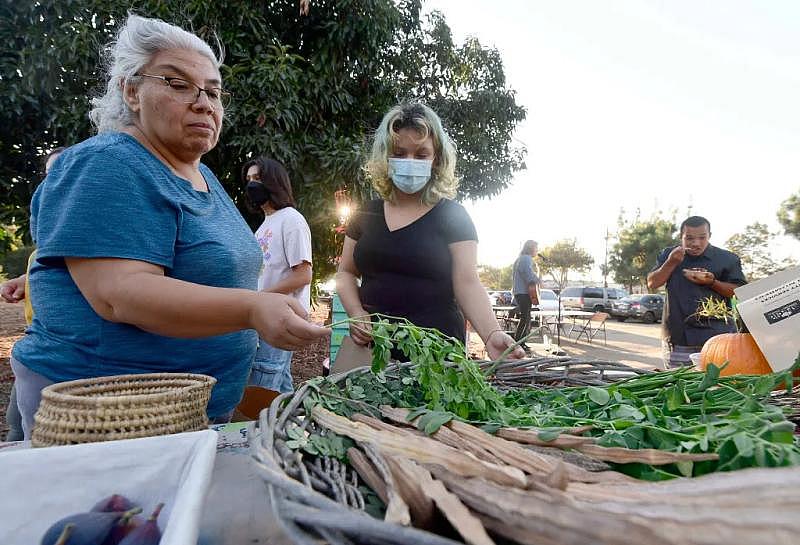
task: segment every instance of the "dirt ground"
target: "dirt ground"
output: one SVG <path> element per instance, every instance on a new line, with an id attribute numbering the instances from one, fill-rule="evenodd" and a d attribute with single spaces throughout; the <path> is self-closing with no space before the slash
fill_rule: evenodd
<path id="1" fill-rule="evenodd" d="M 10 367 L 9 358 L 11 348 L 16 340 L 22 336 L 25 326 L 22 304 L 11 304 L 0 302 L 0 440 L 5 437 L 7 430 L 5 418 L 5 409 L 8 403 L 8 398 L 13 382 L 13 374 Z"/>
<path id="2" fill-rule="evenodd" d="M 650 324 L 607 322 L 607 343 L 603 342 L 602 334 L 589 343 L 584 340 L 576 341 L 572 338 L 562 337 L 560 347 L 570 356 L 614 361 L 647 368 L 655 368 L 661 366 L 660 349 L 660 324 Z M 13 380 L 13 376 L 9 363 L 9 355 L 14 342 L 23 335 L 25 325 L 22 305 L 0 302 L 0 441 L 4 437 L 7 430 L 5 418 L 5 410 Z M 295 353 L 292 362 L 292 372 L 296 386 L 307 379 L 323 374 L 323 362 L 328 357 L 329 347 L 327 340 L 323 340 Z M 470 332 L 469 353 L 474 358 L 484 358 L 485 354 L 481 340 L 474 332 Z M 312 308 L 311 318 L 313 322 L 322 323 L 327 319 L 329 308 L 325 302 Z M 534 349 L 543 354 L 544 346 L 534 345 Z"/>

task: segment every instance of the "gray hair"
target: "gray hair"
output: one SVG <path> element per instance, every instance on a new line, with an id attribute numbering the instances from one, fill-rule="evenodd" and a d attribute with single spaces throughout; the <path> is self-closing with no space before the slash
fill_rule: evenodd
<path id="1" fill-rule="evenodd" d="M 222 47 L 218 58 L 209 44 L 194 34 L 158 19 L 152 19 L 130 14 L 115 38 L 106 49 L 108 79 L 105 94 L 92 99 L 92 109 L 88 115 L 99 133 L 120 130 L 132 124 L 134 115 L 124 100 L 124 85 L 127 80 L 137 75 L 138 71 L 149 63 L 156 54 L 166 49 L 179 49 L 195 51 L 209 58 L 217 69 L 223 63 Z"/>
<path id="2" fill-rule="evenodd" d="M 534 250 L 538 250 L 538 242 L 534 240 L 527 240 L 523 245 L 521 252 L 521 256 L 523 254 L 528 255 L 532 255 Z"/>

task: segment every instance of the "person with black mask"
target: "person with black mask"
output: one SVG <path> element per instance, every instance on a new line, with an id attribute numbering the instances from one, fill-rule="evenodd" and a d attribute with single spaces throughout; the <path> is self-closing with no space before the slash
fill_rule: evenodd
<path id="1" fill-rule="evenodd" d="M 263 252 L 263 263 L 258 285 L 259 291 L 285 294 L 295 298 L 308 311 L 310 307 L 310 285 L 312 277 L 312 255 L 310 229 L 302 214 L 296 210 L 288 174 L 283 164 L 263 156 L 245 163 L 241 175 L 246 185 L 246 196 L 251 207 L 263 211 L 265 215 L 264 221 L 254 234 Z M 260 339 L 258 349 L 248 383 L 284 393 L 293 391 L 291 368 L 292 352 L 271 346 L 264 339 Z"/>

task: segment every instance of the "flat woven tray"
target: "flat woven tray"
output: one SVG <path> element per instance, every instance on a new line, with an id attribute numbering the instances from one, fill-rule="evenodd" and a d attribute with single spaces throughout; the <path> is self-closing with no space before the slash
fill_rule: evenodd
<path id="1" fill-rule="evenodd" d="M 324 543 L 343 545 L 354 543 L 398 545 L 440 545 L 462 543 L 429 532 L 388 523 L 364 513 L 365 499 L 359 487 L 364 486 L 355 470 L 333 458 L 309 455 L 289 448 L 285 443 L 291 439 L 286 430 L 295 426 L 310 433 L 319 433 L 322 429 L 312 418 L 307 417 L 305 403 L 310 388 L 304 384 L 296 393 L 280 395 L 267 410 L 262 411 L 259 422 L 261 432 L 252 443 L 252 454 L 268 487 L 272 507 L 285 532 L 297 544 L 317 545 Z M 602 385 L 649 372 L 612 362 L 579 360 L 568 357 L 538 357 L 501 363 L 490 378 L 495 386 L 501 389 L 537 386 L 546 387 Z M 370 372 L 368 368 L 360 368 L 328 378 L 341 384 L 350 376 Z M 395 368 L 412 365 L 405 363 L 387 367 L 387 374 Z M 485 362 L 480 365 L 485 368 L 491 362 Z M 370 448 L 364 448 L 368 457 Z"/>
<path id="2" fill-rule="evenodd" d="M 32 435 L 32 445 L 38 447 L 145 437 L 205 429 L 208 424 L 206 409 L 216 379 L 206 375 L 182 373 L 159 373 L 108 376 L 57 383 L 43 389 L 41 402 L 35 417 L 35 423 Z"/>

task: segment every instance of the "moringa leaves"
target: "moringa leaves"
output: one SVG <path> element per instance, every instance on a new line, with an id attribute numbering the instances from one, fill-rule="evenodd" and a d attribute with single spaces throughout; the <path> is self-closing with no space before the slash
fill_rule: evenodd
<path id="1" fill-rule="evenodd" d="M 587 394 L 589 398 L 595 403 L 602 406 L 607 404 L 610 399 L 610 395 L 607 389 L 603 389 L 593 386 L 587 386 Z"/>
<path id="2" fill-rule="evenodd" d="M 420 328 L 399 318 L 383 325 L 384 317 L 376 316 L 374 341 L 377 354 L 399 349 L 414 365 L 382 366 L 378 375 L 364 371 L 347 377 L 343 384 L 327 379 L 314 381 L 304 408 L 309 411 L 310 404 L 319 404 L 345 417 L 357 412 L 379 416 L 380 405 L 408 408 L 410 422 L 419 417 L 416 427 L 431 435 L 453 419 L 469 422 L 492 434 L 502 427 L 537 427 L 540 441 L 553 441 L 565 429 L 589 424 L 600 446 L 640 449 L 651 448 L 672 452 L 716 453 L 720 460 L 653 467 L 641 464 L 614 465 L 619 470 L 641 478 L 659 480 L 680 476 L 696 476 L 718 471 L 752 467 L 774 467 L 800 464 L 800 443 L 781 409 L 769 404 L 770 393 L 800 367 L 800 360 L 789 370 L 762 376 L 721 376 L 719 367 L 710 364 L 707 373 L 685 368 L 633 377 L 606 387 L 526 388 L 502 392 L 489 385 L 476 363 L 467 359 L 462 344 L 432 329 Z M 318 440 L 311 437 L 290 437 L 291 446 L 306 450 L 340 452 L 335 439 Z"/>

